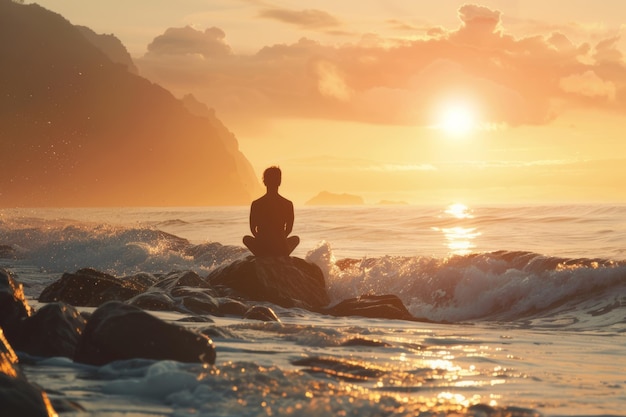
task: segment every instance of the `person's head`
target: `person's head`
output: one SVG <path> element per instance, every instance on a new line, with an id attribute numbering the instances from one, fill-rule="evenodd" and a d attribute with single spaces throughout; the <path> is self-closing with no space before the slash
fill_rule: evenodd
<path id="1" fill-rule="evenodd" d="M 276 166 L 273 166 L 266 169 L 263 174 L 263 182 L 267 187 L 271 188 L 280 186 L 281 182 L 281 172 L 280 168 Z"/>

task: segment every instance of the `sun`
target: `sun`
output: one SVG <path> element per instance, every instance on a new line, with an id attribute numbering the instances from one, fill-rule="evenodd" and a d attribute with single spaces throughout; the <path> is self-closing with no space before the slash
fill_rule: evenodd
<path id="1" fill-rule="evenodd" d="M 448 103 L 440 108 L 438 119 L 437 128 L 452 136 L 464 136 L 473 131 L 476 127 L 476 116 L 474 110 L 469 104 L 461 102 L 456 102 L 454 103 Z"/>

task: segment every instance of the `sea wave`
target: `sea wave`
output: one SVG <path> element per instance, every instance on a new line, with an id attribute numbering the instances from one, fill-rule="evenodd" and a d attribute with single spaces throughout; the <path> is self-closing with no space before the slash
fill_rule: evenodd
<path id="1" fill-rule="evenodd" d="M 532 252 L 502 250 L 444 257 L 422 256 L 382 256 L 335 259 L 331 243 L 323 241 L 306 254 L 305 258 L 319 266 L 324 272 L 330 297 L 335 302 L 365 294 L 394 294 L 399 296 L 414 316 L 440 322 L 471 322 L 481 320 L 516 323 L 520 325 L 585 329 L 611 329 L 623 321 L 626 304 L 626 262 L 597 258 L 574 258 L 547 256 Z M 120 276 L 142 272 L 165 273 L 177 270 L 192 270 L 204 276 L 218 266 L 250 254 L 244 247 L 213 242 L 194 244 L 183 238 L 151 227 L 126 227 L 65 221 L 43 222 L 27 219 L 7 221 L 0 220 L 2 256 L 19 265 L 30 265 L 42 273 L 29 277 L 27 273 L 20 276 L 35 292 L 48 283 L 41 280 L 57 279 L 59 274 L 89 267 Z"/>
<path id="2" fill-rule="evenodd" d="M 321 245 L 312 259 L 325 266 L 330 294 L 334 301 L 362 294 L 394 293 L 402 299 L 413 315 L 436 321 L 458 322 L 479 320 L 504 321 L 541 325 L 558 322 L 573 328 L 603 327 L 622 323 L 626 306 L 626 263 L 603 259 L 571 258 L 552 257 L 524 251 L 499 251 L 441 258 L 420 256 L 410 257 L 397 257 L 391 256 L 331 261 L 330 249 Z"/>

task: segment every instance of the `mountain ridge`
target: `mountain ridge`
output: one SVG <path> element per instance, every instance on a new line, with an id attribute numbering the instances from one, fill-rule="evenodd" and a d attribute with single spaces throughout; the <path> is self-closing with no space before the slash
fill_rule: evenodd
<path id="1" fill-rule="evenodd" d="M 211 113 L 207 117 L 193 114 L 184 103 L 162 87 L 129 71 L 128 63 L 115 62 L 84 36 L 85 29 L 73 25 L 60 15 L 35 4 L 24 5 L 8 0 L 0 0 L 0 56 L 5 64 L 0 69 L 0 145 L 5 174 L 0 178 L 0 207 L 80 206 L 167 206 L 248 204 L 253 195 L 259 194 L 260 186 L 248 160 L 239 150 L 235 136 Z"/>

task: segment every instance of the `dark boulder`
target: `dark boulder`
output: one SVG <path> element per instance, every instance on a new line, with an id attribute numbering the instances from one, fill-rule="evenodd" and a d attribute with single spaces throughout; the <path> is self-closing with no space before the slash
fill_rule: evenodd
<path id="1" fill-rule="evenodd" d="M 173 289 L 181 287 L 195 287 L 208 288 L 209 286 L 206 280 L 193 271 L 176 271 L 170 273 L 163 277 L 156 283 L 152 286 L 161 289 L 167 292 L 171 292 Z"/>
<path id="2" fill-rule="evenodd" d="M 0 259 L 15 259 L 17 256 L 15 249 L 11 246 L 10 245 L 0 244 Z"/>
<path id="3" fill-rule="evenodd" d="M 22 284 L 15 281 L 12 275 L 9 271 L 0 268 L 0 327 L 3 328 L 8 340 L 13 343 L 19 336 L 21 325 L 23 320 L 30 316 L 32 312 L 25 298 Z"/>
<path id="4" fill-rule="evenodd" d="M 175 321 L 178 321 L 176 322 L 189 323 L 214 323 L 214 321 L 212 318 L 205 316 L 196 315 L 192 316 L 184 317 Z"/>
<path id="5" fill-rule="evenodd" d="M 161 360 L 174 360 L 182 362 L 200 362 L 214 364 L 216 353 L 212 340 L 205 336 L 198 334 L 179 326 L 165 322 L 134 306 L 115 301 L 111 301 L 104 304 L 94 311 L 86 326 L 76 351 L 74 361 L 96 365 L 102 365 L 113 361 L 137 358 Z"/>
<path id="6" fill-rule="evenodd" d="M 144 290 L 150 287 L 158 282 L 159 278 L 150 273 L 145 272 L 141 272 L 134 275 L 123 277 L 119 279 L 124 282 L 125 282 L 125 286 L 133 287 Z"/>
<path id="7" fill-rule="evenodd" d="M 222 315 L 219 311 L 219 304 L 216 298 L 212 296 L 212 292 L 204 289 L 185 287 L 181 287 L 172 291 L 172 295 L 180 310 L 187 311 L 194 314 L 201 314 Z"/>
<path id="8" fill-rule="evenodd" d="M 212 271 L 207 278 L 214 288 L 225 288 L 224 295 L 240 297 L 247 300 L 270 302 L 287 308 L 298 307 L 315 311 L 328 304 L 329 300 L 322 271 L 318 266 L 296 257 L 259 257 L 249 256 Z"/>
<path id="9" fill-rule="evenodd" d="M 253 306 L 244 314 L 243 318 L 248 319 L 264 321 L 271 321 L 280 322 L 280 321 L 275 313 L 271 308 L 264 306 Z"/>
<path id="10" fill-rule="evenodd" d="M 221 297 L 217 299 L 219 306 L 219 314 L 226 316 L 232 316 L 243 317 L 248 310 L 249 306 L 242 302 L 238 300 L 226 297 Z"/>
<path id="11" fill-rule="evenodd" d="M 73 358 L 75 350 L 87 322 L 74 307 L 64 303 L 58 302 L 44 305 L 32 316 L 24 320 L 18 340 L 13 345 L 16 350 L 25 352 L 31 355 L 46 357 L 60 356 Z"/>
<path id="12" fill-rule="evenodd" d="M 329 308 L 323 310 L 324 313 L 336 316 L 358 316 L 371 318 L 395 319 L 416 321 L 417 320 L 407 309 L 401 300 L 396 295 L 364 295 L 359 297 L 344 300 L 337 304 Z"/>
<path id="13" fill-rule="evenodd" d="M 65 273 L 62 277 L 45 288 L 40 295 L 38 300 L 41 302 L 49 302 L 62 301 L 75 306 L 89 306 L 96 307 L 107 301 L 114 300 L 124 301 L 146 290 L 142 285 L 134 281 L 128 280 L 120 280 L 111 275 L 89 268 L 81 269 L 74 273 Z"/>
<path id="14" fill-rule="evenodd" d="M 2 416 L 25 416 L 34 417 L 57 416 L 46 393 L 38 387 L 29 383 L 18 367 L 18 360 L 16 355 L 0 327 L 0 410 Z"/>
<path id="15" fill-rule="evenodd" d="M 174 302 L 170 296 L 162 291 L 155 290 L 151 290 L 147 292 L 139 294 L 127 301 L 128 304 L 147 310 L 160 311 L 171 311 L 175 310 Z"/>

